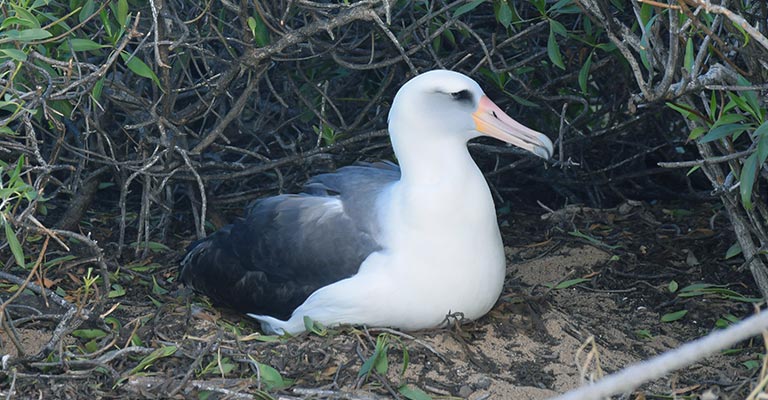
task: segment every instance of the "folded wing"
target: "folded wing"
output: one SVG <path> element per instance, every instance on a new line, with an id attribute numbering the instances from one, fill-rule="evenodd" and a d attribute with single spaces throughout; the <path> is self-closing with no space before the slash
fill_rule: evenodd
<path id="1" fill-rule="evenodd" d="M 181 267 L 181 278 L 184 283 L 207 295 L 214 301 L 248 313 L 273 316 L 285 320 L 316 289 L 354 275 L 365 258 L 382 247 L 376 203 L 381 193 L 401 177 L 399 168 L 392 163 L 359 164 L 343 168 L 335 172 L 314 177 L 306 184 L 304 193 L 292 195 L 281 195 L 256 201 L 249 209 L 245 217 L 205 238 L 190 245 Z"/>

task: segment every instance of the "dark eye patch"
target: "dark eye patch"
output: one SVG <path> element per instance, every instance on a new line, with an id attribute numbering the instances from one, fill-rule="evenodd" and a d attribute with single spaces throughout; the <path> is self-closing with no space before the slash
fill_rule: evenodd
<path id="1" fill-rule="evenodd" d="M 452 99 L 461 102 L 467 102 L 471 103 L 472 101 L 472 95 L 469 90 L 465 89 L 457 92 L 454 92 L 450 93 Z"/>

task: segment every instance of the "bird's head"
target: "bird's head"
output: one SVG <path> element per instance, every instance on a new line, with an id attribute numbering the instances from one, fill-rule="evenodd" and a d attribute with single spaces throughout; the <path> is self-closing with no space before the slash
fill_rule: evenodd
<path id="1" fill-rule="evenodd" d="M 390 131 L 395 141 L 397 135 L 421 135 L 421 140 L 428 141 L 446 139 L 447 135 L 460 135 L 456 138 L 448 137 L 449 140 L 466 140 L 483 135 L 492 137 L 529 151 L 540 157 L 547 159 L 551 157 L 553 152 L 553 144 L 546 136 L 519 123 L 509 116 L 487 97 L 476 81 L 460 73 L 444 70 L 434 70 L 415 77 L 402 86 L 395 97 L 389 115 Z"/>

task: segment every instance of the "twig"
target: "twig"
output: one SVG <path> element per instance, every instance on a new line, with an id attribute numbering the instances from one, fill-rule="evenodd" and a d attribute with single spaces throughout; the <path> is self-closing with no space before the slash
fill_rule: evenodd
<path id="1" fill-rule="evenodd" d="M 26 282 L 26 288 L 34 292 L 51 299 L 61 306 L 68 308 L 72 306 L 69 302 L 57 295 L 53 292 L 46 289 L 31 282 Z M 25 280 L 3 271 L 0 271 L 0 279 L 6 280 L 14 283 L 20 286 L 24 285 Z"/>
<path id="2" fill-rule="evenodd" d="M 380 396 L 372 393 L 360 392 L 352 392 L 322 389 L 304 388 L 293 388 L 292 392 L 304 398 L 313 397 L 324 397 L 353 400 L 381 400 L 391 398 L 389 397 Z"/>
<path id="3" fill-rule="evenodd" d="M 167 398 L 174 398 L 176 394 L 180 392 L 181 389 L 185 387 L 187 383 L 192 376 L 195 370 L 200 364 L 203 358 L 211 352 L 219 344 L 221 337 L 221 331 L 217 330 L 217 335 L 208 342 L 203 350 L 202 348 L 191 364 L 177 386 L 167 394 Z"/>
<path id="4" fill-rule="evenodd" d="M 727 348 L 741 341 L 760 334 L 768 328 L 768 312 L 763 312 L 746 319 L 726 329 L 714 332 L 700 339 L 685 344 L 680 347 L 646 361 L 633 365 L 600 380 L 594 384 L 576 389 L 554 398 L 551 400 L 598 400 L 614 395 L 630 391 L 644 383 L 661 377 L 675 370 L 682 368 L 702 359 L 716 352 Z"/>
<path id="5" fill-rule="evenodd" d="M 768 50 L 768 39 L 756 28 L 747 22 L 741 15 L 733 13 L 732 11 L 727 8 L 720 5 L 713 5 L 710 0 L 687 0 L 695 5 L 704 7 L 703 8 L 708 12 L 725 15 L 724 16 L 743 29 L 755 40 L 767 50 Z"/>
<path id="6" fill-rule="evenodd" d="M 658 2 L 653 0 L 636 0 L 640 3 L 643 3 L 648 4 L 655 7 L 671 9 L 675 10 L 679 10 L 681 6 L 667 4 Z"/>
<path id="7" fill-rule="evenodd" d="M 14 368 L 12 372 L 12 378 L 11 382 L 10 387 L 6 396 L 6 400 L 10 400 L 15 393 L 15 385 L 17 377 L 17 372 L 15 368 Z"/>
<path id="8" fill-rule="evenodd" d="M 658 162 L 657 165 L 664 168 L 687 168 L 710 164 L 717 164 L 749 156 L 756 151 L 756 147 L 748 150 L 738 152 L 722 156 L 712 157 L 704 159 L 675 162 Z"/>
<path id="9" fill-rule="evenodd" d="M 212 130 L 189 152 L 193 154 L 199 154 L 218 138 L 230 124 L 233 121 L 240 115 L 247 102 L 251 101 L 251 95 L 258 86 L 258 84 L 262 75 L 266 70 L 266 68 L 261 68 L 250 80 L 248 84 L 230 110 Z"/>
<path id="10" fill-rule="evenodd" d="M 186 151 L 176 146 L 174 150 L 181 155 L 185 163 L 196 179 L 201 198 L 201 207 L 199 219 L 199 224 L 196 224 L 197 228 L 197 237 L 202 240 L 206 235 L 205 228 L 205 224 L 207 212 L 207 201 L 204 183 L 192 163 Z"/>

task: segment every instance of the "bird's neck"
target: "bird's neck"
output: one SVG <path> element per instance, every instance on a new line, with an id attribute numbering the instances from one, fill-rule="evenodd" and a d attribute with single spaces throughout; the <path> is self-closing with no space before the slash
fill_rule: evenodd
<path id="1" fill-rule="evenodd" d="M 393 145 L 401 170 L 401 182 L 407 186 L 438 187 L 460 185 L 470 179 L 477 179 L 484 180 L 481 173 L 473 160 L 470 156 L 465 141 L 460 139 L 438 140 L 420 143 L 415 139 L 400 141 L 393 138 Z"/>
<path id="2" fill-rule="evenodd" d="M 476 227 L 471 231 L 493 243 L 499 242 L 497 225 L 493 200 L 485 178 L 469 154 L 465 140 L 445 140 L 441 138 L 424 143 L 402 142 L 399 136 L 393 136 L 393 145 L 401 167 L 401 179 L 392 187 L 386 213 L 389 221 L 397 221 L 393 225 L 400 229 L 392 235 L 392 242 L 407 247 L 413 245 L 399 242 L 398 236 L 406 229 L 414 235 L 405 235 L 403 240 L 412 241 L 417 237 L 437 243 L 453 243 L 451 238 L 462 237 L 469 227 Z M 475 243 L 473 238 L 469 243 Z"/>

